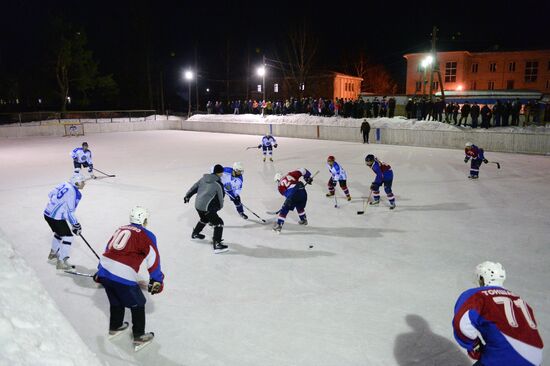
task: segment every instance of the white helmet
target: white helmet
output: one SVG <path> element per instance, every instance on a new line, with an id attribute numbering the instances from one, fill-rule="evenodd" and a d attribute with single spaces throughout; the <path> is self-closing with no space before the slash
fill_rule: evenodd
<path id="1" fill-rule="evenodd" d="M 479 282 L 479 278 L 483 278 L 484 284 L 486 286 L 503 286 L 503 283 L 506 278 L 506 273 L 503 267 L 500 263 L 486 261 L 477 265 L 475 272 L 476 278 Z"/>
<path id="2" fill-rule="evenodd" d="M 233 166 L 232 167 L 234 171 L 244 172 L 243 166 L 241 162 L 234 162 Z"/>
<path id="3" fill-rule="evenodd" d="M 277 172 L 274 177 L 274 181 L 279 182 L 282 178 L 282 174 L 279 172 Z"/>
<path id="4" fill-rule="evenodd" d="M 468 147 L 472 147 L 473 143 L 471 142 L 466 142 L 465 147 L 470 148 Z"/>
<path id="5" fill-rule="evenodd" d="M 149 215 L 147 209 L 143 207 L 139 206 L 136 206 L 131 210 L 130 215 L 130 223 L 139 224 L 139 225 L 143 225 L 146 220 L 147 220 Z"/>
<path id="6" fill-rule="evenodd" d="M 85 180 L 84 176 L 78 173 L 76 173 L 70 178 L 69 182 L 74 185 L 77 186 L 78 186 L 85 181 Z"/>

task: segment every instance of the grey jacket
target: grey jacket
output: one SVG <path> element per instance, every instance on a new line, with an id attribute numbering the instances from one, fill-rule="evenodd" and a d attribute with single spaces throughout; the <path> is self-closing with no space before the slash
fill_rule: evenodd
<path id="1" fill-rule="evenodd" d="M 210 174 L 206 174 L 193 185 L 186 194 L 186 197 L 191 197 L 195 194 L 197 194 L 195 202 L 195 208 L 200 211 L 215 212 L 219 211 L 223 206 L 224 195 L 225 195 L 220 177 L 212 173 Z"/>

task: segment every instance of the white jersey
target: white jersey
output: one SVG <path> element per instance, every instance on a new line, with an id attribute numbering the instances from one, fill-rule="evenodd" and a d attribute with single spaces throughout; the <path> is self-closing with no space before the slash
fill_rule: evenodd
<path id="1" fill-rule="evenodd" d="M 345 170 L 336 162 L 334 162 L 332 168 L 327 162 L 327 166 L 332 176 L 332 179 L 338 181 L 347 179 L 347 176 Z"/>
<path id="2" fill-rule="evenodd" d="M 56 220 L 68 220 L 72 226 L 79 222 L 78 221 L 75 215 L 75 211 L 82 196 L 79 190 L 75 186 L 68 182 L 64 182 L 53 189 L 49 194 L 49 201 L 44 211 L 44 214 L 49 217 Z"/>
<path id="3" fill-rule="evenodd" d="M 229 167 L 224 167 L 224 170 L 221 179 L 224 189 L 229 195 L 233 197 L 239 196 L 242 190 L 243 182 L 243 178 L 242 174 L 238 176 L 233 176 L 233 169 Z"/>
<path id="4" fill-rule="evenodd" d="M 86 163 L 90 165 L 92 164 L 92 154 L 90 150 L 88 150 L 84 151 L 82 147 L 78 147 L 73 150 L 71 154 L 72 159 L 79 163 Z"/>
<path id="5" fill-rule="evenodd" d="M 262 138 L 262 146 L 267 147 L 275 145 L 277 143 L 274 137 L 270 135 L 267 135 Z"/>

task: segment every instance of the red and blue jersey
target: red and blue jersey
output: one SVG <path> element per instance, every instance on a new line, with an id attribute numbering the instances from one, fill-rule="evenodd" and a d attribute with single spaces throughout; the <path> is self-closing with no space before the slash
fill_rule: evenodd
<path id="1" fill-rule="evenodd" d="M 299 181 L 300 177 L 307 179 L 312 175 L 308 170 L 304 168 L 299 169 L 288 173 L 279 180 L 278 187 L 280 194 L 286 197 L 289 197 L 293 195 L 298 188 L 303 188 L 303 183 L 297 184 L 301 182 Z"/>
<path id="2" fill-rule="evenodd" d="M 466 156 L 475 160 L 476 159 L 484 159 L 484 151 L 483 149 L 476 146 L 477 145 L 473 145 L 469 148 L 465 148 L 465 152 Z"/>
<path id="3" fill-rule="evenodd" d="M 381 185 L 385 180 L 389 180 L 393 179 L 393 173 L 390 165 L 380 161 L 379 160 L 375 158 L 374 162 L 371 168 L 376 175 L 376 177 L 374 183 Z"/>
<path id="4" fill-rule="evenodd" d="M 137 224 L 131 224 L 118 228 L 109 241 L 98 266 L 98 275 L 123 284 L 132 286 L 137 284 L 140 265 L 145 259 L 150 278 L 158 282 L 163 282 L 164 276 L 161 270 L 160 258 L 156 242 L 156 238 L 154 234 L 142 226 Z"/>
<path id="5" fill-rule="evenodd" d="M 454 335 L 458 343 L 470 352 L 479 340 L 483 343 L 480 353 L 480 361 L 485 366 L 529 366 L 541 364 L 543 343 L 537 329 L 537 325 L 531 307 L 518 296 L 511 292 L 500 287 L 491 286 L 470 289 L 461 294 L 455 306 L 453 323 Z"/>

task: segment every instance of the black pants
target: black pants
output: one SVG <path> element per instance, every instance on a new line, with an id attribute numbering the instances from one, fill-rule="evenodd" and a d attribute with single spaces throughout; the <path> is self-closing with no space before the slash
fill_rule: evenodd
<path id="1" fill-rule="evenodd" d="M 363 137 L 364 143 L 369 143 L 369 136 L 370 130 L 368 130 L 363 132 Z"/>
<path id="2" fill-rule="evenodd" d="M 43 216 L 50 227 L 52 231 L 60 237 L 67 236 L 73 236 L 73 234 L 70 229 L 68 225 L 66 220 L 56 220 L 45 215 Z"/>
<path id="3" fill-rule="evenodd" d="M 115 330 L 123 324 L 125 309 L 126 307 L 130 308 L 132 317 L 132 329 L 134 337 L 138 337 L 144 334 L 145 330 L 145 307 L 146 300 L 141 290 L 138 285 L 132 286 L 126 285 L 100 276 L 100 281 L 104 287 L 110 304 L 110 319 L 109 330 Z"/>
<path id="4" fill-rule="evenodd" d="M 214 228 L 214 232 L 213 239 L 214 243 L 220 242 L 222 238 L 224 222 L 218 215 L 217 212 L 209 212 L 205 211 L 197 210 L 198 214 L 199 214 L 200 220 L 197 224 L 193 230 L 193 234 L 197 234 L 201 232 L 207 224 L 211 224 Z"/>

